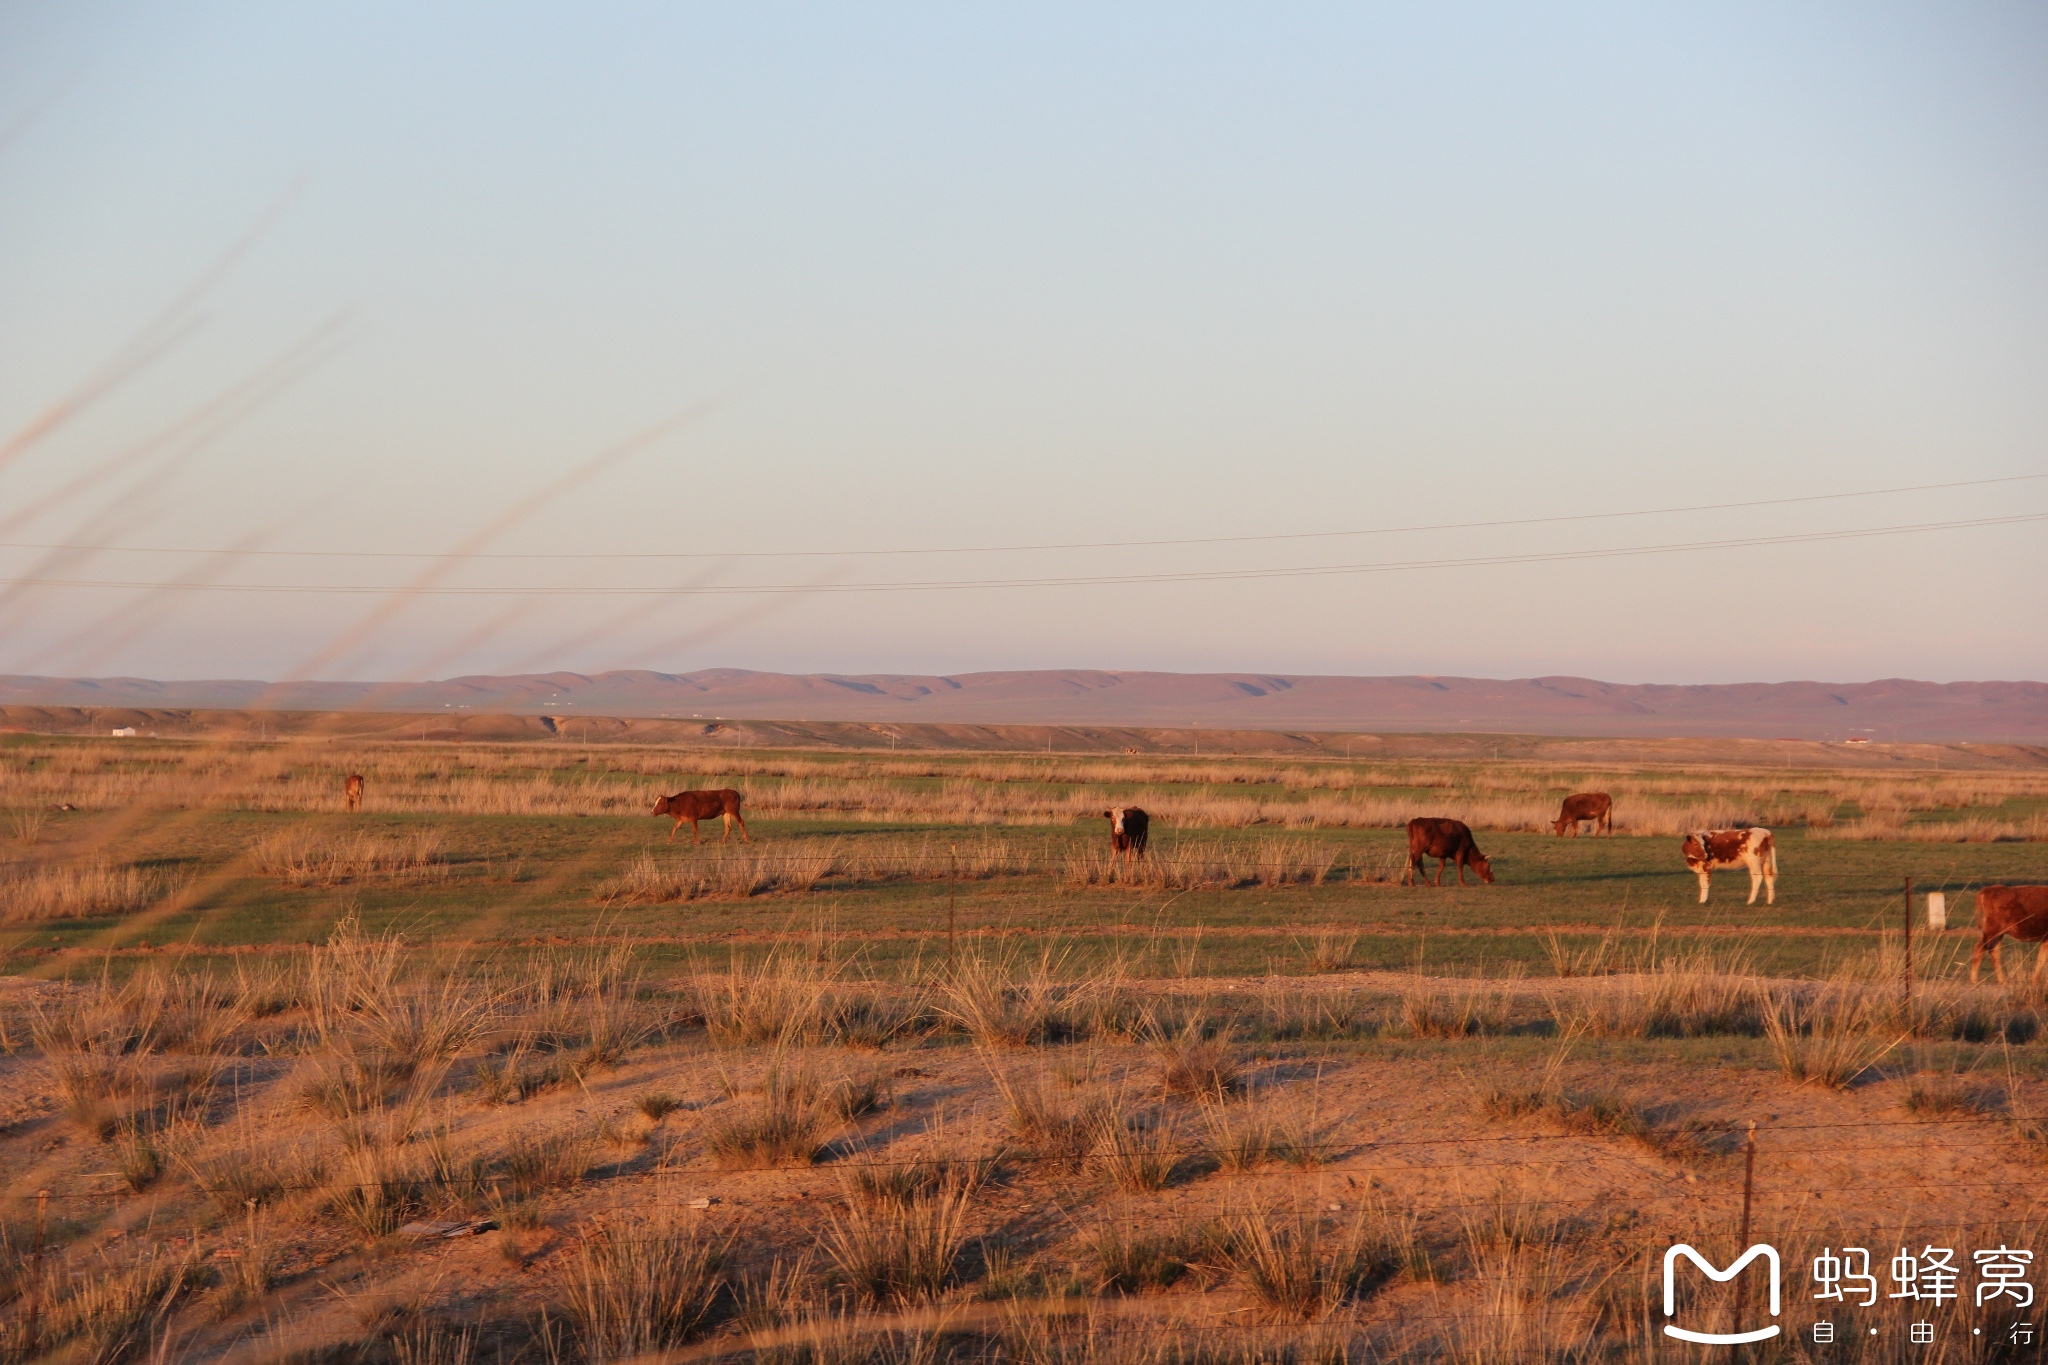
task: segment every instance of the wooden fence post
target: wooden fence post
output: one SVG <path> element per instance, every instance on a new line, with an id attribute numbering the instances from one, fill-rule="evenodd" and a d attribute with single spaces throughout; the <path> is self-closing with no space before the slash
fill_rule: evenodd
<path id="1" fill-rule="evenodd" d="M 1909 874 L 1904 881 L 1904 945 L 1902 977 L 1902 1005 L 1905 1027 L 1910 1031 L 1914 1026 L 1912 994 L 1913 990 L 1912 934 L 1913 924 L 1912 879 Z"/>

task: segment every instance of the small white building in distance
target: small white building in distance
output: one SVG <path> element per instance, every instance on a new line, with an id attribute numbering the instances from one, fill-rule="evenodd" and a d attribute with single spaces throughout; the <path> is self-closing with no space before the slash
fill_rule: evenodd
<path id="1" fill-rule="evenodd" d="M 113 728 L 111 732 L 112 737 L 136 737 L 138 733 L 137 729 L 132 726 Z"/>

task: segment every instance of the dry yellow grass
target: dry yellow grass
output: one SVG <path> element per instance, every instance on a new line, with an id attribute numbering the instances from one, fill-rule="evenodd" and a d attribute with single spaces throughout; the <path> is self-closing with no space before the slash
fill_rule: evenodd
<path id="1" fill-rule="evenodd" d="M 104 860 L 21 869 L 0 868 L 0 923 L 14 924 L 124 914 L 148 907 L 169 892 L 174 882 L 163 874 Z"/>
<path id="2" fill-rule="evenodd" d="M 46 1344 L 94 1359 L 212 1359 L 260 1328 L 305 1351 L 454 1361 L 480 1348 L 599 1360 L 674 1349 L 710 1335 L 738 1354 L 740 1332 L 797 1329 L 792 1351 L 865 1359 L 925 1332 L 933 1365 L 945 1314 L 983 1314 L 946 1349 L 975 1362 L 1157 1362 L 1165 1341 L 1222 1365 L 1411 1354 L 1472 1362 L 1619 1352 L 1643 1342 L 1624 1295 L 1643 1243 L 1727 1228 L 1731 1166 L 1690 1135 L 1720 1135 L 1753 1099 L 1757 1060 L 1789 1059 L 1770 1105 L 1788 1125 L 1769 1155 L 1767 1232 L 1801 1248 L 1815 1234 L 1808 1184 L 1917 1179 L 1927 1143 L 1910 1133 L 1858 1147 L 1847 1118 L 1922 1113 L 2014 1131 L 2003 1105 L 1864 1093 L 1895 985 L 1881 956 L 1852 963 L 1827 983 L 1759 978 L 1739 951 L 1582 963 L 1599 974 L 1542 980 L 1406 981 L 1345 992 L 1285 982 L 1138 982 L 1060 954 L 967 957 L 882 982 L 798 955 L 648 984 L 627 952 L 543 952 L 516 974 L 486 962 L 428 963 L 401 940 L 344 926 L 291 982 L 245 982 L 160 969 L 45 994 L 15 1076 L 118 1106 L 113 1122 L 48 1141 L 55 1115 L 0 1132 L 18 1194 L 49 1186 L 65 1194 L 36 1283 Z M 1607 1097 L 1616 1050 L 1566 1086 L 1560 1048 L 1531 1093 L 1592 1100 L 1488 1108 L 1468 1094 L 1471 1077 L 1527 1071 L 1510 1044 L 1554 1016 L 1568 1034 L 1652 1041 L 1707 1033 L 1749 1053 L 1726 1068 L 1686 1052 L 1673 1096 L 1722 1095 L 1703 1129 Z M 1949 1038 L 2038 1008 L 2024 989 L 1970 988 L 1937 973 L 1919 1029 Z M 1279 1036 L 1284 1016 L 1342 1015 L 1341 1028 L 1411 1035 L 1393 1048 L 1315 1050 L 1227 1040 Z M 514 1055 L 561 1066 L 561 1082 L 509 1100 L 482 1084 L 482 1066 Z M 502 1229 L 401 1253 L 396 1229 L 415 1218 Z M 886 1006 L 899 1013 L 890 1053 L 849 1060 L 858 1022 Z M 1976 1185 L 1945 1182 L 1915 1200 L 1946 1200 L 1931 1217 L 1977 1217 Z M 1976 1145 L 1986 1182 L 2029 1169 L 2015 1143 Z M 303 1104 L 298 1087 L 317 1075 L 354 1077 L 349 1104 Z M 9 1331 L 22 1323 L 24 1265 L 2 1259 Z M 1824 1150 L 1796 1169 L 1791 1148 L 1828 1122 Z M 1088 1323 L 1113 1309 L 1146 1346 Z M 647 1008 L 654 1022 L 620 1032 L 612 1011 Z M 18 1215 L 0 1238 L 0 1257 L 20 1250 Z M 1686 1191 L 1672 1199 L 1682 1133 Z M 922 1326 L 881 1314 L 932 1312 Z"/>
<path id="3" fill-rule="evenodd" d="M 1166 825 L 1211 828 L 1389 828 L 1421 813 L 1459 818 L 1479 830 L 1546 831 L 1563 791 L 1597 786 L 1616 797 L 1616 832 L 1665 836 L 1748 821 L 1774 827 L 1847 828 L 1841 836 L 1931 839 L 2041 838 L 2044 820 L 1973 814 L 1950 826 L 1907 820 L 1915 814 L 1989 810 L 2010 799 L 2048 798 L 2048 774 L 1920 771 L 1896 776 L 1849 771 L 1687 772 L 1619 768 L 1570 770 L 1537 764 L 1279 763 L 1261 760 L 1006 758 L 944 762 L 930 759 L 718 754 L 719 772 L 683 774 L 673 753 L 621 746 L 595 750 L 506 745 L 419 746 L 301 743 L 250 748 L 205 742 L 125 748 L 111 742 L 45 741 L 0 752 L 11 801 L 25 810 L 63 803 L 100 811 L 139 803 L 271 811 L 338 810 L 342 774 L 364 772 L 369 812 L 563 816 L 642 814 L 657 793 L 685 786 L 741 785 L 749 814 L 979 824 L 1064 824 L 1090 817 L 1109 804 L 1140 804 Z"/>

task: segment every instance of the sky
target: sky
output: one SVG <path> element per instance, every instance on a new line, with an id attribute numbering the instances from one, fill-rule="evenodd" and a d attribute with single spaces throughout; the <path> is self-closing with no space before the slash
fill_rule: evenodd
<path id="1" fill-rule="evenodd" d="M 374 679 L 615 668 L 942 672 L 1035 667 L 1599 677 L 1620 682 L 2048 678 L 2048 506 L 2048 9 L 2020 3 L 951 6 L 8 3 L 0 20 L 0 673 Z"/>

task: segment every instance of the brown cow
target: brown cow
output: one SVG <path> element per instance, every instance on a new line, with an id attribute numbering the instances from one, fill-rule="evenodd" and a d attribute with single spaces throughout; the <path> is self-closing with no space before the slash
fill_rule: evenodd
<path id="1" fill-rule="evenodd" d="M 1697 874 L 1700 890 L 1699 903 L 1706 903 L 1709 896 L 1711 870 L 1744 866 L 1750 874 L 1750 890 L 1747 904 L 1753 905 L 1760 885 L 1765 890 L 1767 904 L 1774 904 L 1777 869 L 1774 841 L 1771 831 L 1758 825 L 1739 829 L 1700 831 L 1689 834 L 1682 841 L 1682 852 L 1687 868 Z"/>
<path id="2" fill-rule="evenodd" d="M 658 797 L 652 812 L 654 816 L 669 815 L 676 821 L 669 836 L 671 842 L 685 821 L 692 825 L 693 842 L 701 842 L 697 823 L 704 818 L 723 817 L 722 843 L 726 843 L 734 822 L 738 822 L 743 841 L 751 842 L 741 812 L 742 795 L 739 791 L 731 789 L 689 791 Z"/>
<path id="3" fill-rule="evenodd" d="M 1979 889 L 1975 896 L 1980 930 L 1980 941 L 1971 960 L 1970 979 L 1973 984 L 1977 981 L 1982 957 L 1990 950 L 1997 980 L 2003 985 L 2005 979 L 1999 947 L 2002 939 L 2009 937 L 2021 942 L 2043 943 L 2048 940 L 2048 886 L 2021 886 L 1989 885 Z M 2038 950 L 2033 975 L 2038 978 L 2048 960 L 2048 949 Z"/>
<path id="4" fill-rule="evenodd" d="M 1590 821 L 1594 822 L 1594 833 L 1612 835 L 1611 819 L 1612 803 L 1610 795 L 1604 792 L 1573 794 L 1565 799 L 1554 825 L 1555 832 L 1560 836 L 1578 836 L 1582 822 Z"/>
<path id="5" fill-rule="evenodd" d="M 1107 809 L 1100 814 L 1111 822 L 1112 861 L 1123 860 L 1137 861 L 1144 858 L 1149 838 L 1149 817 L 1145 811 L 1135 806 Z"/>
<path id="6" fill-rule="evenodd" d="M 359 811 L 364 796 L 365 780 L 361 774 L 348 774 L 345 780 L 344 792 L 346 809 L 351 812 Z"/>
<path id="7" fill-rule="evenodd" d="M 1475 870 L 1482 883 L 1490 885 L 1495 881 L 1488 861 L 1478 849 L 1468 826 L 1461 821 L 1445 818 L 1423 817 L 1408 821 L 1409 868 L 1403 884 L 1414 884 L 1425 858 L 1434 857 L 1440 861 L 1432 885 L 1439 885 L 1447 862 L 1454 862 L 1459 866 L 1458 885 L 1465 886 L 1465 871 L 1468 864 Z"/>

